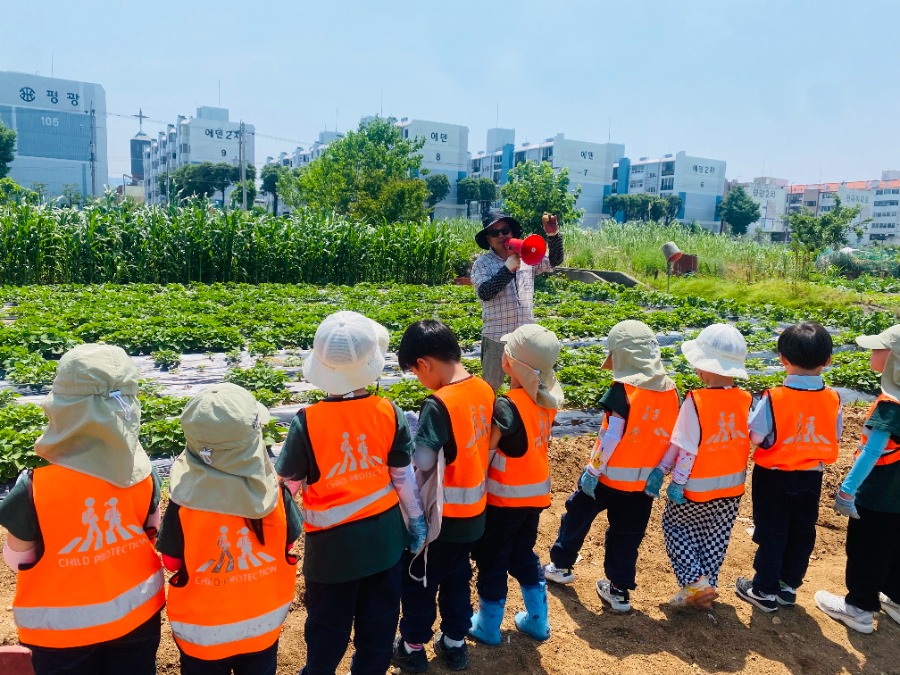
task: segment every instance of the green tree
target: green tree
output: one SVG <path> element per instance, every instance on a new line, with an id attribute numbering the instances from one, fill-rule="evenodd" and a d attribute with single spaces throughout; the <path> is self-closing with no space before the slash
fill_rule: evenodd
<path id="1" fill-rule="evenodd" d="M 224 192 L 227 187 L 240 181 L 241 175 L 240 167 L 226 163 L 214 163 L 205 162 L 198 164 L 189 164 L 181 166 L 169 175 L 173 193 L 180 199 L 195 197 L 203 197 L 210 198 L 217 192 Z M 255 167 L 249 163 L 246 168 L 247 181 L 255 182 L 256 173 Z M 161 192 L 165 192 L 166 176 L 160 176 L 160 182 Z"/>
<path id="2" fill-rule="evenodd" d="M 46 197 L 47 191 L 47 183 L 36 181 L 31 183 L 31 190 L 37 194 L 38 199 L 38 203 L 43 203 Z"/>
<path id="3" fill-rule="evenodd" d="M 278 183 L 284 202 L 294 208 L 304 207 L 322 213 L 336 213 L 369 223 L 425 220 L 426 213 L 425 203 L 427 192 L 425 181 L 414 177 L 420 172 L 422 157 L 418 152 L 424 144 L 424 139 L 406 139 L 390 119 L 376 118 L 366 123 L 361 123 L 358 130 L 329 145 L 320 157 L 301 169 L 281 178 Z"/>
<path id="4" fill-rule="evenodd" d="M 262 183 L 260 191 L 264 194 L 271 194 L 273 198 L 273 214 L 278 215 L 278 201 L 279 197 L 278 184 L 282 176 L 290 173 L 290 168 L 276 164 L 267 164 L 262 170 L 260 175 Z"/>
<path id="5" fill-rule="evenodd" d="M 444 174 L 438 174 L 428 175 L 425 179 L 427 194 L 426 203 L 433 218 L 433 211 L 436 204 L 444 200 L 450 192 L 451 186 L 448 177 Z"/>
<path id="6" fill-rule="evenodd" d="M 497 187 L 491 179 L 485 178 L 466 177 L 457 181 L 457 193 L 458 203 L 467 205 L 467 218 L 469 214 L 470 203 L 474 201 L 479 203 L 480 207 L 480 211 L 483 215 L 490 207 L 490 204 L 497 199 Z"/>
<path id="7" fill-rule="evenodd" d="M 82 205 L 82 195 L 76 184 L 67 183 L 62 186 L 62 194 L 61 199 L 64 204 L 69 207 L 77 207 Z"/>
<path id="8" fill-rule="evenodd" d="M 732 234 L 743 235 L 747 232 L 749 225 L 759 220 L 761 213 L 758 204 L 750 197 L 742 186 L 738 185 L 730 190 L 719 206 L 718 214 L 730 227 Z"/>
<path id="9" fill-rule="evenodd" d="M 7 203 L 38 203 L 38 194 L 19 185 L 9 177 L 0 178 L 0 204 Z"/>
<path id="10" fill-rule="evenodd" d="M 0 121 L 0 179 L 7 177 L 10 170 L 10 165 L 15 158 L 16 142 L 16 131 L 5 126 Z"/>
<path id="11" fill-rule="evenodd" d="M 551 213 L 557 215 L 560 224 L 577 222 L 583 215 L 584 211 L 574 207 L 582 189 L 579 185 L 573 192 L 569 191 L 570 180 L 567 167 L 556 173 L 550 163 L 546 162 L 537 163 L 530 160 L 516 166 L 509 171 L 509 181 L 500 188 L 506 211 L 521 223 L 525 233 L 543 233 L 541 220 L 543 213 Z"/>
<path id="12" fill-rule="evenodd" d="M 245 184 L 238 180 L 237 182 L 233 183 L 235 189 L 230 193 L 231 205 L 234 210 L 242 207 L 243 199 L 243 195 L 242 186 Z M 257 195 L 257 189 L 255 181 L 248 178 L 245 182 L 246 186 L 248 209 L 252 208 L 255 199 Z"/>
<path id="13" fill-rule="evenodd" d="M 791 248 L 795 255 L 795 262 L 797 273 L 807 278 L 812 267 L 811 263 L 820 252 L 827 247 L 837 248 L 846 245 L 850 234 L 854 233 L 859 237 L 866 221 L 854 223 L 860 213 L 860 206 L 850 208 L 843 206 L 840 197 L 835 193 L 833 209 L 817 217 L 807 209 L 788 215 L 789 227 L 791 234 Z"/>
<path id="14" fill-rule="evenodd" d="M 663 218 L 664 225 L 669 226 L 678 216 L 678 214 L 682 207 L 683 201 L 679 195 L 667 195 L 660 198 L 666 202 Z"/>

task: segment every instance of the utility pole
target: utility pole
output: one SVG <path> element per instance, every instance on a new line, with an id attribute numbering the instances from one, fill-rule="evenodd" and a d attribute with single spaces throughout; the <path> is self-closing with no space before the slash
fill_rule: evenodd
<path id="1" fill-rule="evenodd" d="M 92 196 L 96 197 L 96 129 L 95 111 L 92 100 L 91 104 L 90 115 L 90 156 L 91 178 L 91 192 Z"/>
<path id="2" fill-rule="evenodd" d="M 242 120 L 240 124 L 239 145 L 240 171 L 242 187 L 242 208 L 246 213 L 247 207 L 246 173 L 245 151 L 244 149 L 245 135 L 245 126 Z"/>

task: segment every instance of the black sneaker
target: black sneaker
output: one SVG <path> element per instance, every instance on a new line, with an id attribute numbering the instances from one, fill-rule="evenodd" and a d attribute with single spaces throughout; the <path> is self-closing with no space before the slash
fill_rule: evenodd
<path id="1" fill-rule="evenodd" d="M 408 651 L 402 637 L 398 636 L 395 640 L 393 649 L 392 660 L 393 665 L 398 666 L 402 672 L 411 673 L 421 673 L 427 670 L 429 666 L 428 659 L 424 649 Z"/>
<path id="2" fill-rule="evenodd" d="M 780 587 L 776 595 L 776 598 L 779 605 L 787 607 L 791 607 L 796 605 L 797 595 L 796 589 L 789 586 L 783 582 L 780 582 Z"/>
<path id="3" fill-rule="evenodd" d="M 744 577 L 739 577 L 736 581 L 736 592 L 737 596 L 765 612 L 775 612 L 778 608 L 777 596 L 764 594 L 757 592 L 753 587 L 752 581 Z"/>
<path id="4" fill-rule="evenodd" d="M 444 637 L 442 633 L 438 632 L 435 637 L 434 642 L 435 653 L 442 658 L 447 668 L 453 671 L 458 671 L 465 670 L 469 664 L 467 649 L 465 642 L 459 647 L 448 647 L 444 642 Z"/>

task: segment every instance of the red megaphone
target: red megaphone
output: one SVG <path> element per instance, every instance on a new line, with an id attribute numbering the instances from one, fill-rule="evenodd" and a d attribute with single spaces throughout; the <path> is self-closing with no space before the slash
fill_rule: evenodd
<path id="1" fill-rule="evenodd" d="M 546 251 L 546 243 L 544 239 L 535 233 L 523 239 L 511 238 L 505 242 L 506 248 L 514 253 L 519 254 L 523 262 L 529 265 L 536 265 L 544 258 Z"/>

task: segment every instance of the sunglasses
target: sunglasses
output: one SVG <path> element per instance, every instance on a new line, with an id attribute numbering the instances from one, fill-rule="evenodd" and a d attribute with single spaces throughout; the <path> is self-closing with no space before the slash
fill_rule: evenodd
<path id="1" fill-rule="evenodd" d="M 487 230 L 487 236 L 493 238 L 497 237 L 501 235 L 507 235 L 511 233 L 511 229 L 508 225 L 504 227 L 496 230 Z"/>

